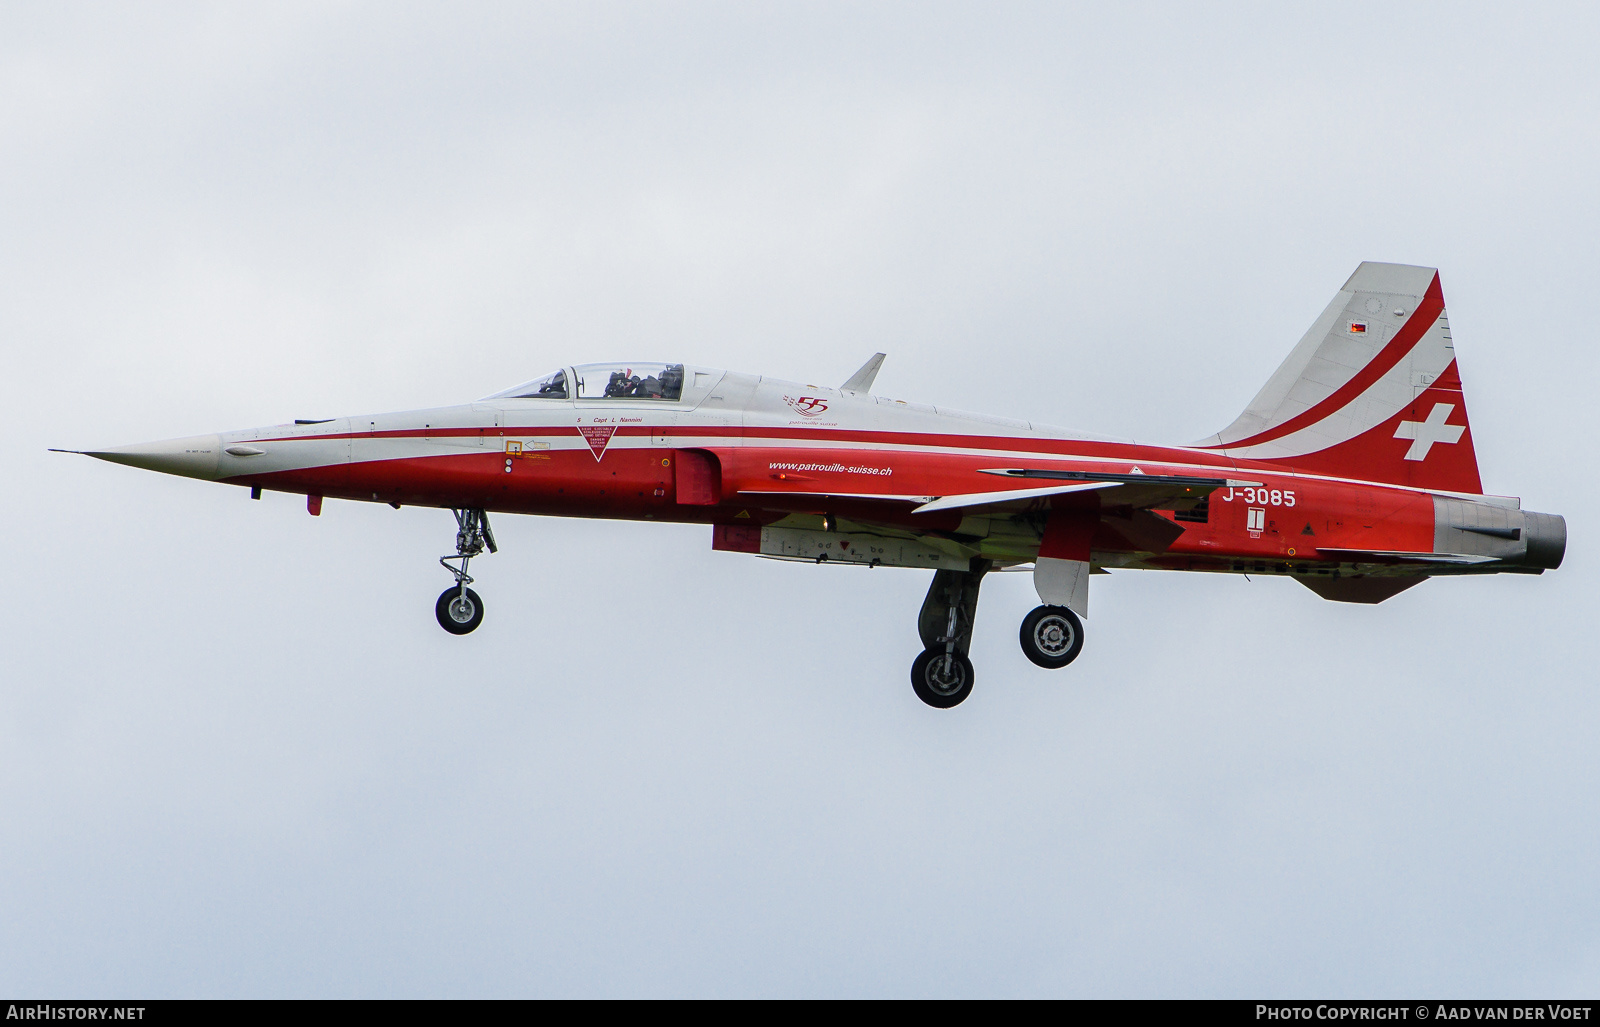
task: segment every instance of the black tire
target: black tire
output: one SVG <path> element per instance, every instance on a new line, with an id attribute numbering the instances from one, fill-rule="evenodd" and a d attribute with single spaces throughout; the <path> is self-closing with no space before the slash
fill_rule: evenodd
<path id="1" fill-rule="evenodd" d="M 917 697 L 930 706 L 941 709 L 952 708 L 966 699 L 971 692 L 974 679 L 973 665 L 966 656 L 959 653 L 951 654 L 951 668 L 948 674 L 944 674 L 945 654 L 942 650 L 925 650 L 913 662 L 911 673 L 913 687 Z"/>
<path id="2" fill-rule="evenodd" d="M 451 586 L 440 595 L 436 603 L 436 617 L 440 625 L 448 632 L 458 635 L 470 633 L 482 623 L 484 609 L 483 604 L 477 593 L 469 588 L 465 589 L 464 602 L 458 603 L 462 596 L 461 586 Z"/>
<path id="3" fill-rule="evenodd" d="M 1023 652 L 1031 662 L 1045 669 L 1058 669 L 1071 663 L 1080 653 L 1084 640 L 1084 632 L 1081 621 L 1073 611 L 1065 607 L 1038 606 L 1023 619 L 1020 631 L 1020 642 Z"/>

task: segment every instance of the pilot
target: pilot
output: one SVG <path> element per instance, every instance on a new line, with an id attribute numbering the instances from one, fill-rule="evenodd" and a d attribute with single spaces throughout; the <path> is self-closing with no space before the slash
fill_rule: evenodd
<path id="1" fill-rule="evenodd" d="M 671 400 L 676 400 L 681 397 L 684 375 L 682 365 L 673 365 L 666 368 L 661 375 L 661 385 L 660 398 Z"/>

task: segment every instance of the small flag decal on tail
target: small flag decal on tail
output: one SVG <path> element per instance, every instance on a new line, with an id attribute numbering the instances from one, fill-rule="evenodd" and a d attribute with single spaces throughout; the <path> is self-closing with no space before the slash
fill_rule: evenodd
<path id="1" fill-rule="evenodd" d="M 1367 330 L 1367 322 L 1353 321 L 1349 325 L 1349 332 L 1353 334 L 1364 334 Z"/>

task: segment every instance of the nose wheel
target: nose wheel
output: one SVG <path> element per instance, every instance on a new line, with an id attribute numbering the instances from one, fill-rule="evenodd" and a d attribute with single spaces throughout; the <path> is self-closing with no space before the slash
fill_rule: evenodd
<path id="1" fill-rule="evenodd" d="M 1026 616 L 1021 624 L 1020 641 L 1024 653 L 1031 662 L 1046 669 L 1061 668 L 1072 662 L 1078 655 L 1083 645 L 1084 635 L 1081 621 L 1073 611 L 1065 607 L 1039 606 Z"/>
<path id="2" fill-rule="evenodd" d="M 467 586 L 475 580 L 466 572 L 470 560 L 487 549 L 491 553 L 498 552 L 486 512 L 482 509 L 452 509 L 458 525 L 455 554 L 441 557 L 439 562 L 456 578 L 456 583 L 441 594 L 436 602 L 436 617 L 440 625 L 451 634 L 464 635 L 476 629 L 482 623 L 484 606 L 476 592 Z"/>
<path id="3" fill-rule="evenodd" d="M 436 617 L 440 625 L 448 632 L 459 635 L 469 633 L 478 627 L 482 620 L 484 607 L 480 598 L 474 590 L 461 586 L 451 586 L 440 595 L 436 603 Z"/>

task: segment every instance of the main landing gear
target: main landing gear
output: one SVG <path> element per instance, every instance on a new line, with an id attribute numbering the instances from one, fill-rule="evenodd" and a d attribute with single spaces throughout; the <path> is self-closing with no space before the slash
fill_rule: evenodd
<path id="1" fill-rule="evenodd" d="M 958 705 L 971 694 L 975 674 L 968 655 L 981 580 L 991 565 L 989 560 L 973 559 L 967 571 L 937 570 L 919 616 L 919 632 L 925 649 L 913 662 L 911 673 L 913 689 L 918 698 L 934 708 L 947 709 Z M 1046 605 L 1036 608 L 1022 620 L 1019 643 L 1028 659 L 1042 668 L 1058 669 L 1072 662 L 1081 652 L 1085 633 L 1079 616 L 1067 607 Z"/>
<path id="2" fill-rule="evenodd" d="M 975 673 L 967 653 L 970 644 L 981 580 L 992 562 L 974 557 L 967 571 L 937 570 L 919 616 L 918 629 L 925 648 L 912 664 L 911 674 L 913 689 L 919 699 L 931 706 L 942 709 L 955 707 L 971 693 Z"/>
<path id="3" fill-rule="evenodd" d="M 445 631 L 458 635 L 466 634 L 476 629 L 482 621 L 484 606 L 476 591 L 466 587 L 475 580 L 466 572 L 470 559 L 481 554 L 486 549 L 491 553 L 498 552 L 485 509 L 452 509 L 458 524 L 455 554 L 441 557 L 439 562 L 456 577 L 456 583 L 441 594 L 436 603 L 436 618 Z"/>
<path id="4" fill-rule="evenodd" d="M 1032 663 L 1047 669 L 1058 669 L 1072 662 L 1078 655 L 1083 645 L 1084 635 L 1081 621 L 1073 611 L 1065 607 L 1038 606 L 1023 619 L 1020 632 L 1020 642 L 1023 652 Z"/>

